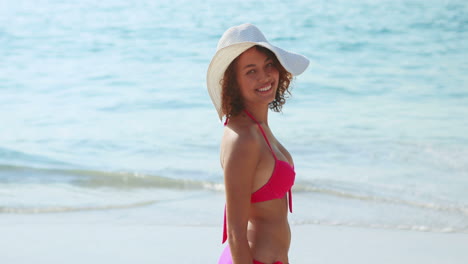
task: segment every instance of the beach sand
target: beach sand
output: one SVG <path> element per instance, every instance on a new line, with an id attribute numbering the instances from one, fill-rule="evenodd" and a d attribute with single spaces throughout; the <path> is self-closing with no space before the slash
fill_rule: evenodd
<path id="1" fill-rule="evenodd" d="M 110 263 L 114 264 L 125 263 L 176 263 L 181 264 L 216 263 L 224 245 L 221 245 L 221 226 L 199 226 L 147 225 L 127 223 L 107 223 L 103 221 L 56 221 L 54 214 L 29 217 L 15 215 L 3 216 L 0 220 L 0 264 L 43 263 Z M 296 264 L 323 263 L 360 263 L 385 263 L 464 264 L 468 263 L 468 234 L 442 233 L 357 228 L 353 227 L 308 225 L 291 225 L 293 237 L 290 253 L 290 262 Z M 83 214 L 78 214 L 82 220 Z"/>

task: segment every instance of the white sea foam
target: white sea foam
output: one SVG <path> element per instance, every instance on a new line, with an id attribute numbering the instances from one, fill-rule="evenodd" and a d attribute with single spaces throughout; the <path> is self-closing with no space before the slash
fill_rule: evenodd
<path id="1" fill-rule="evenodd" d="M 468 198 L 468 132 L 467 54 L 468 10 L 464 1 L 376 1 L 297 1 L 293 6 L 283 1 L 232 3 L 211 0 L 191 3 L 156 1 L 129 2 L 104 0 L 97 3 L 88 1 L 55 3 L 41 3 L 40 8 L 21 1 L 9 1 L 6 8 L 0 8 L 0 53 L 0 206 L 3 213 L 58 212 L 85 210 L 89 213 L 110 209 L 135 210 L 150 200 L 161 215 L 157 222 L 190 221 L 184 215 L 201 206 L 190 200 L 195 194 L 210 197 L 201 201 L 213 206 L 195 221 L 209 224 L 219 217 L 213 198 L 223 199 L 222 172 L 219 165 L 219 144 L 223 130 L 204 88 L 206 70 L 221 33 L 230 26 L 246 22 L 246 16 L 263 31 L 273 44 L 305 55 L 311 59 L 310 68 L 293 82 L 292 96 L 288 98 L 282 114 L 271 113 L 269 123 L 275 135 L 293 156 L 297 173 L 294 222 L 327 223 L 414 230 L 466 230 Z M 172 201 L 176 209 L 168 210 L 163 206 Z"/>

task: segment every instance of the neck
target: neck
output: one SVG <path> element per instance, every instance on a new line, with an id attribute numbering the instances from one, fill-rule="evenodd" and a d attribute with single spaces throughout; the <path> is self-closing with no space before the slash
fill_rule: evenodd
<path id="1" fill-rule="evenodd" d="M 245 110 L 251 114 L 257 121 L 257 122 L 266 124 L 267 126 L 268 124 L 268 109 L 270 108 L 266 107 L 258 108 L 259 107 L 253 108 L 245 107 Z"/>

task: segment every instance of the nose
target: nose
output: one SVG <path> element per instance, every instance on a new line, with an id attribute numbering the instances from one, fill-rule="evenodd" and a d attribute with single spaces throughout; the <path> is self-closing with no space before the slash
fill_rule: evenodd
<path id="1" fill-rule="evenodd" d="M 271 71 L 263 69 L 265 70 L 260 70 L 258 76 L 257 74 L 258 80 L 259 81 L 265 81 L 269 79 L 270 77 L 270 72 Z"/>

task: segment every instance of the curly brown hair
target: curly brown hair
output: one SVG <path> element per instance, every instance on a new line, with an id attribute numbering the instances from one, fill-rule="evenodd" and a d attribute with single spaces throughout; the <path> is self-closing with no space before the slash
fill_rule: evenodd
<path id="1" fill-rule="evenodd" d="M 221 81 L 220 82 L 222 89 L 222 111 L 228 118 L 240 114 L 244 109 L 244 104 L 240 89 L 237 83 L 235 67 L 238 56 L 227 68 Z M 272 58 L 273 62 L 279 73 L 279 79 L 278 88 L 276 92 L 275 99 L 269 103 L 269 108 L 276 112 L 281 112 L 282 108 L 286 101 L 286 93 L 290 95 L 289 86 L 294 76 L 286 70 L 281 64 L 273 52 L 264 47 L 256 45 L 255 48 L 269 57 Z"/>

